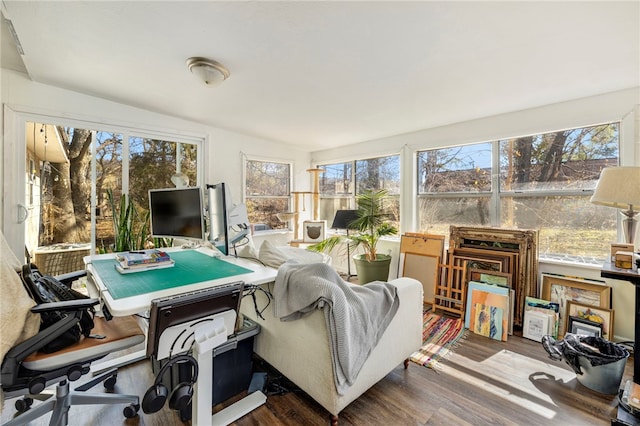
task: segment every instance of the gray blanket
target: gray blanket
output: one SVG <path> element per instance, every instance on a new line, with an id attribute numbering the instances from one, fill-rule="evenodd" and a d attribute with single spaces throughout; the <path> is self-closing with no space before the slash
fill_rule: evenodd
<path id="1" fill-rule="evenodd" d="M 341 395 L 354 383 L 363 364 L 397 311 L 399 304 L 395 286 L 381 281 L 360 286 L 346 282 L 328 265 L 322 263 L 304 264 L 288 261 L 279 268 L 274 287 L 274 315 L 284 321 L 294 320 L 309 314 L 319 308 L 323 309 L 330 338 L 334 375 L 337 392 Z"/>

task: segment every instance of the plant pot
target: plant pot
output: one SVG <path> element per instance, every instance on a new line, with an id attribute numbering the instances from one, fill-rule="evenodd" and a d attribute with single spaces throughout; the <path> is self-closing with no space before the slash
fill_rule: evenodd
<path id="1" fill-rule="evenodd" d="M 369 262 L 363 254 L 354 255 L 353 258 L 356 268 L 359 283 L 364 284 L 375 281 L 381 281 L 385 282 L 388 281 L 391 260 L 391 256 L 380 254 L 377 255 L 376 260 Z"/>

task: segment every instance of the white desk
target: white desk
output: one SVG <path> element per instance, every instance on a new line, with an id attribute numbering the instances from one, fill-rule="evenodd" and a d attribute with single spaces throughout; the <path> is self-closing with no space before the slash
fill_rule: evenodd
<path id="1" fill-rule="evenodd" d="M 101 255 L 87 256 L 84 260 L 89 277 L 87 285 L 90 296 L 101 300 L 113 316 L 125 316 L 144 313 L 150 309 L 151 301 L 155 299 L 227 284 L 238 281 L 242 281 L 246 284 L 254 284 L 259 285 L 275 281 L 277 269 L 266 267 L 251 260 L 226 256 L 219 256 L 221 260 L 249 269 L 253 272 L 212 280 L 195 283 L 129 297 L 115 298 L 111 296 L 108 286 L 102 281 L 98 272 L 91 262 L 95 260 L 111 259 L 115 258 L 115 253 Z M 107 369 L 127 365 L 142 360 L 146 358 L 146 343 L 145 349 L 107 361 L 93 364 L 90 370 L 96 375 Z M 208 248 L 198 248 L 198 252 L 211 256 L 218 252 Z M 184 250 L 180 248 L 167 248 L 166 252 L 170 253 Z M 141 323 L 143 330 L 147 331 L 147 324 Z"/>
<path id="2" fill-rule="evenodd" d="M 110 254 L 89 256 L 85 258 L 86 268 L 95 287 L 89 290 L 91 297 L 97 297 L 105 304 L 113 316 L 126 316 L 148 311 L 153 299 L 170 296 L 186 292 L 203 289 L 238 281 L 242 281 L 246 284 L 262 284 L 274 281 L 277 273 L 277 269 L 266 267 L 250 260 L 228 256 L 218 257 L 226 262 L 252 270 L 253 272 L 207 281 L 172 288 L 134 296 L 116 299 L 112 297 L 107 286 L 101 279 L 99 273 L 91 264 L 93 260 L 114 258 L 115 254 Z M 208 248 L 199 248 L 195 250 L 212 257 L 216 251 Z M 168 248 L 167 253 L 183 250 L 179 248 Z"/>

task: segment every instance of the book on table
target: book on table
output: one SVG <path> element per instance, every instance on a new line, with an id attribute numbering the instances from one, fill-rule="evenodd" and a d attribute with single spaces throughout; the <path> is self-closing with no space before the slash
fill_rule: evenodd
<path id="1" fill-rule="evenodd" d="M 173 265 L 173 263 L 168 253 L 164 251 L 156 249 L 133 251 L 117 253 L 116 256 L 116 261 L 120 267 L 124 269 L 141 268 Z"/>

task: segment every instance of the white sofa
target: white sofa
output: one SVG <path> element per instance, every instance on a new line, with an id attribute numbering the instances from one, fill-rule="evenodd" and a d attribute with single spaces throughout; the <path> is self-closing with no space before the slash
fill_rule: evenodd
<path id="1" fill-rule="evenodd" d="M 327 329 L 324 314 L 319 309 L 299 320 L 283 322 L 273 316 L 273 303 L 263 313 L 265 320 L 257 318 L 251 298 L 244 298 L 241 307 L 241 312 L 261 325 L 261 331 L 256 337 L 254 350 L 257 354 L 309 395 L 330 413 L 332 424 L 337 424 L 339 412 L 395 368 L 408 359 L 422 344 L 422 286 L 419 281 L 409 278 L 399 278 L 389 283 L 396 285 L 400 303 L 399 309 L 378 343 L 364 364 L 355 382 L 344 395 L 339 395 L 336 390 Z M 263 292 L 256 292 L 259 307 L 265 307 L 267 300 Z M 273 285 L 264 284 L 272 289 Z"/>

